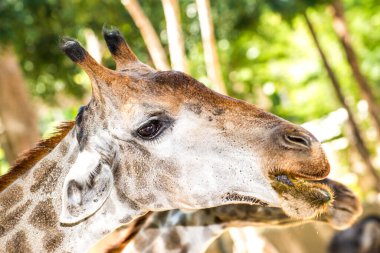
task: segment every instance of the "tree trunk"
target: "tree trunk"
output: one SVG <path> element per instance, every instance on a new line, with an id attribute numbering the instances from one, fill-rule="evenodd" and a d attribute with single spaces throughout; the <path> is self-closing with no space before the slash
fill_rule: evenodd
<path id="1" fill-rule="evenodd" d="M 136 25 L 139 29 L 155 66 L 159 70 L 170 70 L 170 68 L 165 51 L 161 44 L 160 40 L 151 23 L 149 19 L 146 17 L 137 0 L 121 0 L 121 2 L 130 14 Z"/>
<path id="2" fill-rule="evenodd" d="M 9 163 L 13 163 L 19 154 L 26 150 L 30 149 L 39 138 L 39 134 L 37 124 L 37 119 L 28 95 L 23 77 L 16 58 L 11 49 L 5 49 L 0 55 L 0 118 L 2 127 L 0 135 L 0 139 L 1 145 L 4 150 L 6 158 Z"/>
<path id="3" fill-rule="evenodd" d="M 344 49 L 348 63 L 353 73 L 354 77 L 358 84 L 363 97 L 367 102 L 370 115 L 373 120 L 379 139 L 380 139 L 380 109 L 375 97 L 368 83 L 366 77 L 362 73 L 360 69 L 356 55 L 351 43 L 351 40 L 346 21 L 344 17 L 344 12 L 342 4 L 340 0 L 334 0 L 332 5 L 334 12 L 333 23 L 333 27 Z"/>
<path id="4" fill-rule="evenodd" d="M 348 114 L 348 121 L 352 134 L 353 141 L 355 146 L 365 165 L 367 171 L 373 178 L 376 184 L 375 186 L 376 190 L 380 192 L 380 178 L 375 169 L 372 163 L 370 158 L 370 154 L 364 143 L 363 139 L 360 133 L 360 130 L 352 112 L 349 106 L 345 100 L 344 95 L 341 89 L 341 86 L 331 67 L 323 50 L 320 44 L 314 29 L 306 13 L 304 13 L 304 17 L 311 35 L 317 48 L 326 70 L 333 86 L 335 92 L 339 101 Z"/>
<path id="5" fill-rule="evenodd" d="M 187 64 L 185 51 L 185 47 L 182 33 L 181 24 L 180 12 L 179 5 L 177 0 L 162 0 L 166 23 L 168 39 L 170 56 L 171 61 L 171 65 L 173 69 L 187 73 Z"/>
<path id="6" fill-rule="evenodd" d="M 221 72 L 220 64 L 217 51 L 215 35 L 214 34 L 214 29 L 211 15 L 211 11 L 210 4 L 209 0 L 196 0 L 197 7 L 200 24 L 205 59 L 208 77 L 215 90 L 223 94 L 227 94 L 226 88 L 223 79 Z"/>

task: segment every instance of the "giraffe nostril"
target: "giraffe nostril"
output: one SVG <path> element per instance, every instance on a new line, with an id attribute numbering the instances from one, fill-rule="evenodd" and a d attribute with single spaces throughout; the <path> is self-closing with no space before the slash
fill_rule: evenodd
<path id="1" fill-rule="evenodd" d="M 294 145 L 296 145 L 308 148 L 311 146 L 311 142 L 309 138 L 305 136 L 296 135 L 286 134 L 284 136 L 285 141 L 289 144 Z"/>

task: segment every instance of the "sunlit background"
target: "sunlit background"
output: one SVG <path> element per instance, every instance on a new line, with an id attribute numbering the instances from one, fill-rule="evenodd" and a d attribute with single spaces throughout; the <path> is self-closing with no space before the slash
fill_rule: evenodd
<path id="1" fill-rule="evenodd" d="M 348 30 L 341 27 L 336 12 L 329 1 L 266 0 L 211 1 L 212 22 L 214 27 L 215 41 L 222 78 L 221 82 L 228 95 L 248 101 L 291 121 L 302 125 L 313 133 L 322 142 L 332 166 L 330 177 L 347 185 L 360 196 L 363 203 L 371 205 L 380 202 L 379 183 L 369 171 L 371 166 L 380 175 L 380 133 L 376 129 L 367 96 L 363 94 L 352 70 L 354 62 L 349 58 L 340 37 L 349 34 L 349 43 L 352 48 L 362 76 L 368 85 L 375 102 L 374 107 L 380 107 L 380 3 L 376 0 L 341 0 Z M 162 2 L 153 0 L 136 1 L 128 0 L 83 0 L 1 0 L 0 7 L 0 174 L 6 173 L 20 151 L 30 147 L 40 136 L 47 137 L 60 122 L 74 119 L 79 106 L 89 102 L 90 90 L 89 77 L 60 52 L 59 41 L 63 36 L 76 37 L 90 52 L 97 59 L 110 68 L 115 67 L 101 35 L 103 25 L 113 25 L 119 28 L 138 57 L 149 65 L 159 67 L 148 47 L 151 42 L 143 40 L 143 28 L 136 26 L 136 10 L 134 5 L 139 4 L 143 13 L 154 29 L 164 50 L 166 63 L 174 67 L 175 56 L 170 57 L 170 33 Z M 185 54 L 185 71 L 212 88 L 218 88 L 211 80 L 206 64 L 201 32 L 205 24 L 201 22 L 195 0 L 180 0 L 178 13 Z M 339 99 L 306 22 L 306 18 L 310 21 L 320 45 L 337 80 L 345 102 L 351 111 L 369 157 L 359 152 L 357 134 L 353 133 L 347 110 Z"/>

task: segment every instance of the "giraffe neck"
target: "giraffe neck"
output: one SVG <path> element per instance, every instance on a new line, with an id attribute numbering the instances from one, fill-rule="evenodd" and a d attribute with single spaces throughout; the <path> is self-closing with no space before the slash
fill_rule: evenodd
<path id="1" fill-rule="evenodd" d="M 67 225 L 59 223 L 59 216 L 61 209 L 62 188 L 65 176 L 76 159 L 79 152 L 79 147 L 72 129 L 63 140 L 47 155 L 23 175 L 0 193 L 0 247 L 7 252 L 84 252 L 104 235 L 121 225 L 144 213 L 135 206 L 130 207 L 124 202 L 122 206 L 115 189 L 113 189 L 109 198 L 96 213 L 83 221 L 72 225 Z"/>
<path id="2" fill-rule="evenodd" d="M 225 222 L 215 222 L 214 218 L 215 218 L 214 214 L 209 212 L 209 209 L 203 209 L 193 212 L 183 212 L 180 210 L 173 210 L 155 213 L 148 218 L 144 225 L 133 239 L 122 252 L 124 253 L 141 252 L 149 252 L 154 253 L 165 252 L 178 253 L 182 252 L 191 253 L 205 252 L 209 245 L 227 229 Z"/>
<path id="3" fill-rule="evenodd" d="M 183 212 L 180 210 L 174 210 L 157 213 L 148 218 L 145 224 L 133 240 L 123 251 L 123 253 L 142 252 L 173 252 L 185 252 L 190 253 L 205 252 L 212 242 L 227 230 L 231 228 L 250 226 L 260 227 L 269 225 L 273 226 L 288 225 L 288 224 L 295 225 L 303 222 L 289 217 L 279 208 L 271 208 L 248 205 L 228 205 L 212 208 L 199 210 L 192 212 Z"/>

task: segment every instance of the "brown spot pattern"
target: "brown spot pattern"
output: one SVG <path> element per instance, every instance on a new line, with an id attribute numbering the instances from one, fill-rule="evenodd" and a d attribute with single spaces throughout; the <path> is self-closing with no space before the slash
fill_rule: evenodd
<path id="1" fill-rule="evenodd" d="M 198 115 L 200 115 L 202 112 L 202 108 L 200 104 L 192 103 L 188 103 L 190 104 L 186 104 L 186 108 L 187 108 L 194 113 Z"/>
<path id="2" fill-rule="evenodd" d="M 134 245 L 136 253 L 137 252 L 152 252 L 152 250 L 147 250 L 147 248 L 151 246 L 151 241 L 149 240 L 144 239 L 147 238 L 155 238 L 159 236 L 157 230 L 151 230 L 147 229 L 149 230 L 144 231 L 143 238 L 140 239 L 140 233 L 138 233 L 134 241 Z"/>
<path id="3" fill-rule="evenodd" d="M 132 219 L 133 218 L 129 215 L 126 215 L 126 216 L 120 219 L 119 220 L 120 223 L 125 224 L 129 223 Z"/>
<path id="4" fill-rule="evenodd" d="M 62 168 L 59 166 L 57 166 L 57 161 L 45 160 L 43 161 L 42 161 L 39 167 L 34 173 L 34 179 L 37 181 L 31 186 L 30 191 L 33 193 L 41 189 L 45 193 L 51 193 L 55 188 L 58 181 L 58 179 L 62 172 Z"/>
<path id="5" fill-rule="evenodd" d="M 155 229 L 160 228 L 164 226 L 166 221 L 167 221 L 169 217 L 173 216 L 174 215 L 170 215 L 174 212 L 178 210 L 173 210 L 171 211 L 155 212 L 153 217 L 155 218 L 150 222 L 148 224 L 150 225 L 146 227 L 149 228 L 153 228 Z"/>
<path id="6" fill-rule="evenodd" d="M 74 164 L 75 160 L 76 161 L 78 154 L 77 150 L 73 150 L 75 151 L 68 157 L 67 161 L 67 165 L 71 165 Z"/>
<path id="7" fill-rule="evenodd" d="M 181 176 L 181 172 L 178 167 L 175 163 L 171 161 L 160 160 L 156 162 L 157 163 L 153 166 L 151 167 L 156 168 L 160 171 L 161 174 L 165 174 L 172 177 L 177 178 L 178 178 Z"/>
<path id="8" fill-rule="evenodd" d="M 161 190 L 167 193 L 167 194 L 171 194 L 175 195 L 178 193 L 179 189 L 176 189 L 174 185 L 173 184 L 173 179 L 165 175 L 158 175 L 156 180 L 154 182 L 156 187 Z"/>
<path id="9" fill-rule="evenodd" d="M 163 234 L 163 238 L 166 244 L 166 249 L 170 250 L 177 249 L 181 244 L 181 239 L 179 234 L 177 230 L 176 229 L 172 229 L 168 232 Z"/>
<path id="10" fill-rule="evenodd" d="M 68 150 L 68 143 L 62 142 L 60 144 L 60 152 L 63 156 L 67 154 Z"/>
<path id="11" fill-rule="evenodd" d="M 214 116 L 218 116 L 223 114 L 225 111 L 224 109 L 220 108 L 215 108 L 217 109 L 213 109 L 212 113 Z"/>
<path id="12" fill-rule="evenodd" d="M 6 252 L 9 253 L 32 253 L 30 245 L 28 244 L 27 237 L 24 231 L 18 231 L 6 244 Z"/>
<path id="13" fill-rule="evenodd" d="M 31 200 L 29 200 L 17 208 L 13 211 L 8 214 L 4 213 L 0 213 L 0 237 L 1 237 L 6 233 L 12 230 L 16 226 L 23 216 L 28 209 L 31 203 Z"/>
<path id="14" fill-rule="evenodd" d="M 48 199 L 37 204 L 33 210 L 31 215 L 29 218 L 30 223 L 34 226 L 41 230 L 46 230 L 44 231 L 51 229 L 55 227 L 58 221 L 57 214 L 55 213 L 51 198 Z"/>
<path id="15" fill-rule="evenodd" d="M 186 245 L 182 245 L 181 248 L 181 249 L 180 253 L 188 253 L 189 251 L 189 244 L 184 244 Z"/>
<path id="16" fill-rule="evenodd" d="M 146 205 L 156 201 L 156 198 L 154 194 L 151 193 L 143 197 L 135 199 L 135 201 L 143 205 Z"/>
<path id="17" fill-rule="evenodd" d="M 43 238 L 43 245 L 47 252 L 55 252 L 57 248 L 61 245 L 62 242 L 64 237 L 63 233 L 59 232 L 53 232 L 55 233 L 50 233 L 46 234 Z"/>
<path id="18" fill-rule="evenodd" d="M 138 161 L 133 161 L 132 169 L 131 167 L 130 170 L 135 177 L 136 177 L 137 183 L 139 186 L 146 185 L 147 172 L 149 172 L 149 165 L 142 160 Z"/>
<path id="19" fill-rule="evenodd" d="M 149 151 L 142 145 L 133 140 L 130 140 L 128 141 L 129 147 L 128 151 L 130 152 L 134 152 L 134 153 L 142 158 L 147 159 L 151 157 L 151 155 Z"/>
<path id="20" fill-rule="evenodd" d="M 55 212 L 51 197 L 48 199 L 40 202 L 36 205 L 31 214 L 29 218 L 29 222 L 35 227 L 41 230 L 47 232 L 43 238 L 43 246 L 47 252 L 55 252 L 57 248 L 61 245 L 64 237 L 63 233 L 56 230 L 58 219 L 57 215 Z"/>
<path id="21" fill-rule="evenodd" d="M 15 185 L 6 190 L 0 199 L 0 206 L 3 207 L 4 210 L 0 211 L 5 213 L 6 209 L 9 209 L 20 201 L 22 201 L 21 200 L 23 196 L 23 190 L 21 186 L 17 185 Z"/>

